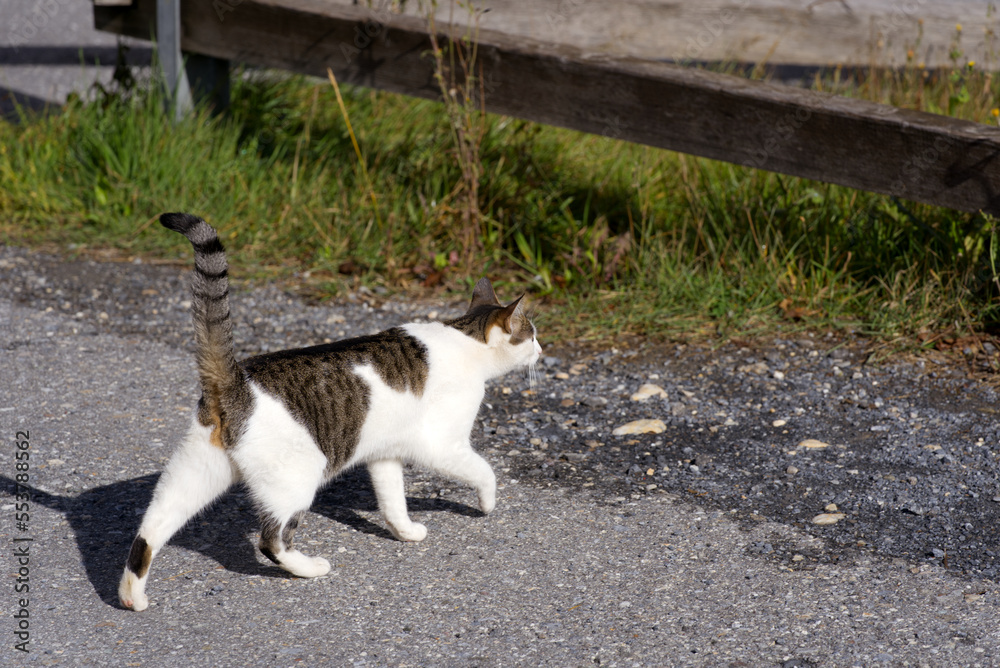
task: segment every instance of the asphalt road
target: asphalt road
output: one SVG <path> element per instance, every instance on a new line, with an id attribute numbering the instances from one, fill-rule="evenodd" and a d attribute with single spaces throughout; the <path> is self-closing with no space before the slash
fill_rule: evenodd
<path id="1" fill-rule="evenodd" d="M 383 528 L 366 476 L 350 474 L 321 493 L 296 540 L 335 565 L 331 575 L 310 581 L 288 577 L 255 551 L 257 522 L 246 496 L 237 489 L 175 537 L 154 563 L 148 589 L 152 606 L 142 614 L 123 610 L 116 603 L 117 579 L 159 471 L 190 419 L 196 385 L 182 267 L 70 260 L 0 246 L 0 429 L 5 436 L 0 461 L 0 526 L 7 586 L 0 589 L 4 665 L 223 666 L 261 665 L 632 666 L 1000 666 L 1000 591 L 987 551 L 995 548 L 998 471 L 996 394 L 961 366 L 926 363 L 872 365 L 851 342 L 793 340 L 709 348 L 638 345 L 613 351 L 549 346 L 536 388 L 518 375 L 491 387 L 473 441 L 498 471 L 498 509 L 487 518 L 472 508 L 472 491 L 414 470 L 407 491 L 414 519 L 429 526 L 423 544 L 400 544 Z M 368 293 L 321 306 L 308 304 L 271 286 L 234 289 L 233 302 L 240 354 L 357 334 L 415 318 L 444 317 L 461 308 L 458 304 L 397 304 Z M 13 492 L 19 431 L 29 445 L 30 517 L 19 525 Z M 614 437 L 609 430 L 637 416 L 664 420 L 664 434 Z M 908 411 L 901 418 L 890 410 L 903 402 L 890 389 L 855 404 L 837 399 L 882 386 L 905 386 Z M 917 457 L 889 481 L 882 456 L 892 445 Z M 639 403 L 628 396 L 643 382 L 658 383 L 669 396 Z M 830 527 L 810 522 L 829 502 L 837 502 L 846 517 Z M 950 526 L 957 544 L 907 542 L 906 535 L 940 536 Z M 20 610 L 28 610 L 28 654 L 16 649 Z M 909 487 L 910 512 L 886 495 L 897 482 Z M 831 447 L 814 451 L 796 446 L 805 435 L 826 440 Z M 835 471 L 840 497 L 830 497 L 828 471 Z M 881 431 L 872 431 L 853 411 L 863 411 Z M 28 594 L 14 592 L 20 577 L 28 580 Z M 978 564 L 963 546 L 981 546 Z M 26 566 L 14 552 L 30 546 Z M 539 315 L 539 338 L 546 345 L 543 314 Z"/>
<path id="2" fill-rule="evenodd" d="M 88 0 L 0 0 L 0 116 L 17 117 L 16 105 L 35 111 L 63 104 L 70 93 L 86 95 L 93 93 L 95 83 L 106 86 L 110 83 L 118 52 L 119 39 L 115 35 L 95 31 L 93 25 L 93 4 Z M 134 65 L 149 65 L 152 51 L 150 43 L 132 39 L 123 39 L 122 43 L 129 47 L 127 62 Z"/>

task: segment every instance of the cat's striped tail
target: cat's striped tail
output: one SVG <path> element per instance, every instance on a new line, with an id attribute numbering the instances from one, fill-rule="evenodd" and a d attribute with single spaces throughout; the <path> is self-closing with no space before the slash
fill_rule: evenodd
<path id="1" fill-rule="evenodd" d="M 232 413 L 239 413 L 248 393 L 245 376 L 235 357 L 234 351 L 232 322 L 229 307 L 228 265 L 223 247 L 214 228 L 196 216 L 182 213 L 165 213 L 158 218 L 164 227 L 182 234 L 191 242 L 195 252 L 195 269 L 192 287 L 192 308 L 197 350 L 197 362 L 203 394 L 199 407 L 199 422 L 208 427 L 213 427 L 212 442 L 221 447 L 229 447 L 237 435 L 233 433 L 235 426 Z"/>

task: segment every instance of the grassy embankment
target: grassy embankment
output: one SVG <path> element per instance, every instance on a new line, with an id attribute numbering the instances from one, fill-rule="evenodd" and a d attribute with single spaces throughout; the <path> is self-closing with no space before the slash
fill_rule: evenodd
<path id="1" fill-rule="evenodd" d="M 499 278 L 506 296 L 525 288 L 534 293 L 542 331 L 600 339 L 623 333 L 676 336 L 718 332 L 730 335 L 801 328 L 854 330 L 888 342 L 931 345 L 939 337 L 989 331 L 999 322 L 997 270 L 1000 242 L 995 220 L 602 138 L 379 92 L 344 88 L 345 105 L 363 154 L 366 176 L 354 151 L 332 86 L 311 79 L 259 77 L 236 78 L 231 112 L 216 119 L 204 111 L 174 126 L 164 121 L 156 86 L 69 105 L 62 112 L 0 125 L 0 232 L 9 244 L 53 244 L 77 252 L 111 246 L 125 254 L 189 260 L 189 249 L 150 220 L 165 209 L 195 212 L 219 227 L 239 277 L 293 278 L 321 296 L 362 281 L 395 290 L 468 289 L 470 280 L 484 274 Z M 915 62 L 902 71 L 816 81 L 817 88 L 996 125 L 999 78 L 964 60 L 957 40 L 952 72 L 926 72 Z"/>

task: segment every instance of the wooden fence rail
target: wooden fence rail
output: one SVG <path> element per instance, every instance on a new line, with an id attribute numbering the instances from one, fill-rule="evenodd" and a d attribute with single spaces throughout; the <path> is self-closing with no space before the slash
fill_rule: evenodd
<path id="1" fill-rule="evenodd" d="M 972 212 L 979 211 L 1000 215 L 1000 128 L 664 63 L 587 53 L 564 45 L 554 46 L 500 33 L 480 31 L 477 42 L 488 111 L 772 171 Z M 181 46 L 186 52 L 324 77 L 329 66 L 343 82 L 438 100 L 427 22 L 415 17 L 373 12 L 367 8 L 327 4 L 321 0 L 217 0 L 181 3 Z M 102 30 L 146 38 L 155 33 L 156 0 L 135 0 L 130 7 L 95 6 L 95 25 Z"/>

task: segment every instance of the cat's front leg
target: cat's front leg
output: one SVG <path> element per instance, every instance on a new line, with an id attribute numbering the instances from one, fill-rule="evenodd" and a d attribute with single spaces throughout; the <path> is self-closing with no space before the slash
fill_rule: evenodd
<path id="1" fill-rule="evenodd" d="M 481 511 L 486 514 L 490 513 L 495 509 L 496 503 L 496 480 L 491 468 L 489 480 L 482 486 L 477 489 L 478 498 Z"/>
<path id="2" fill-rule="evenodd" d="M 380 460 L 367 463 L 368 469 L 376 495 L 380 511 L 390 530 L 396 538 L 402 541 L 415 542 L 422 541 L 426 536 L 426 527 L 420 523 L 412 522 L 408 516 L 405 497 L 405 489 L 401 462 L 397 460 Z"/>
<path id="3" fill-rule="evenodd" d="M 474 451 L 469 441 L 462 441 L 449 448 L 442 448 L 430 451 L 428 464 L 439 473 L 450 478 L 464 483 L 476 490 L 480 508 L 487 515 L 495 509 L 496 501 L 496 477 L 490 465 L 484 458 Z"/>
<path id="4" fill-rule="evenodd" d="M 490 513 L 495 509 L 496 503 L 496 477 L 492 469 L 486 461 L 480 456 L 474 452 L 472 453 L 479 461 L 474 465 L 473 480 L 471 483 L 476 490 L 481 511 L 486 514 Z"/>

